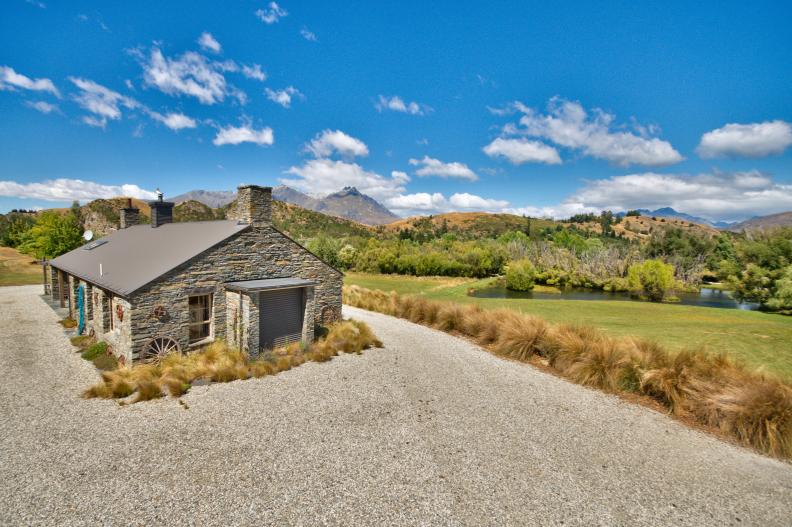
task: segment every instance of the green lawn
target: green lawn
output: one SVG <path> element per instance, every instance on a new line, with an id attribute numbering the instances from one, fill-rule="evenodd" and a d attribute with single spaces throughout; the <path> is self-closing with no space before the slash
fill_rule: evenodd
<path id="1" fill-rule="evenodd" d="M 736 310 L 628 301 L 553 300 L 537 299 L 490 299 L 469 297 L 466 293 L 469 288 L 483 285 L 490 280 L 464 280 L 440 277 L 422 278 L 403 276 L 348 273 L 344 283 L 406 294 L 421 294 L 431 299 L 475 303 L 487 308 L 505 307 L 536 315 L 553 322 L 586 324 L 597 327 L 612 335 L 628 335 L 646 338 L 662 343 L 675 350 L 703 345 L 711 351 L 726 352 L 742 359 L 749 364 L 792 380 L 792 317 Z"/>

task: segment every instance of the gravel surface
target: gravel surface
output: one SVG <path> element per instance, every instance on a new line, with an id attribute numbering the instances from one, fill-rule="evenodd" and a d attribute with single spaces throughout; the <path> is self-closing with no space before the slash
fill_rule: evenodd
<path id="1" fill-rule="evenodd" d="M 111 401 L 79 399 L 80 390 L 99 379 L 95 369 L 74 352 L 36 286 L 0 288 L 0 524 L 83 525 L 107 524 L 490 525 L 789 525 L 792 514 L 792 465 L 769 459 L 688 429 L 660 414 L 566 382 L 520 364 L 501 360 L 458 338 L 382 315 L 345 307 L 346 315 L 368 322 L 386 346 L 322 364 L 311 363 L 273 377 L 193 388 L 183 399 L 189 410 L 172 398 L 122 407 Z"/>

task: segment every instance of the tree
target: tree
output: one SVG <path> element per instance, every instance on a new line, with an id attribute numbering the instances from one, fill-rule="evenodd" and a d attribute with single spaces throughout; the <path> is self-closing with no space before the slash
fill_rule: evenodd
<path id="1" fill-rule="evenodd" d="M 24 234 L 22 242 L 19 247 L 21 252 L 31 255 L 38 259 L 57 257 L 82 245 L 82 230 L 79 219 L 71 209 L 68 213 L 64 214 L 54 211 L 44 211 L 38 217 L 34 226 Z"/>
<path id="2" fill-rule="evenodd" d="M 10 247 L 17 247 L 22 242 L 24 234 L 35 224 L 35 217 L 28 213 L 21 211 L 13 211 L 5 215 L 0 215 L 0 245 Z"/>
<path id="3" fill-rule="evenodd" d="M 766 304 L 768 308 L 789 314 L 792 313 L 792 264 L 785 269 L 781 278 L 775 281 L 775 292 L 772 297 L 768 300 Z"/>
<path id="4" fill-rule="evenodd" d="M 338 257 L 339 261 L 344 268 L 347 269 L 351 268 L 355 263 L 357 256 L 357 250 L 350 244 L 346 244 L 338 251 Z"/>
<path id="5" fill-rule="evenodd" d="M 647 260 L 641 263 L 637 263 L 630 266 L 628 272 L 628 288 L 633 292 L 647 297 L 650 301 L 657 302 L 661 302 L 674 284 L 674 267 L 659 260 Z"/>
<path id="6" fill-rule="evenodd" d="M 533 289 L 535 283 L 536 271 L 530 260 L 524 259 L 511 262 L 506 268 L 506 287 L 511 290 L 520 291 L 527 291 Z"/>

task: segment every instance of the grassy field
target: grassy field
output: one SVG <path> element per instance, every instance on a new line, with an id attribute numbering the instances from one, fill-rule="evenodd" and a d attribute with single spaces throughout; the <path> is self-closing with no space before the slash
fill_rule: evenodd
<path id="1" fill-rule="evenodd" d="M 31 257 L 21 254 L 15 249 L 4 247 L 0 247 L 0 286 L 41 284 L 43 280 L 41 266 L 36 263 Z"/>
<path id="2" fill-rule="evenodd" d="M 689 347 L 705 346 L 710 351 L 728 353 L 743 360 L 748 364 L 792 380 L 792 317 L 737 310 L 625 301 L 555 300 L 533 299 L 490 299 L 469 297 L 466 293 L 469 288 L 483 285 L 490 280 L 470 280 L 440 277 L 422 278 L 403 276 L 347 273 L 345 284 L 406 294 L 421 294 L 431 299 L 480 304 L 484 308 L 509 308 L 539 316 L 551 322 L 583 324 L 597 327 L 612 335 L 630 335 L 657 341 L 677 350 Z"/>

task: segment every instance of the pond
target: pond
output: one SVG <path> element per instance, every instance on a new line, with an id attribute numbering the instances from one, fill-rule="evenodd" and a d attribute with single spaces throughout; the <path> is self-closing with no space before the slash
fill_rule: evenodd
<path id="1" fill-rule="evenodd" d="M 471 290 L 467 295 L 482 298 L 531 299 L 556 300 L 606 300 L 629 301 L 645 301 L 634 297 L 626 292 L 609 292 L 600 290 L 580 288 L 573 288 L 559 289 L 551 292 L 541 291 L 533 291 L 521 292 L 508 290 L 504 287 L 494 286 Z M 739 302 L 731 296 L 731 291 L 702 287 L 699 293 L 688 292 L 676 294 L 679 300 L 673 304 L 693 306 L 748 310 L 755 310 L 759 308 L 759 303 Z"/>

